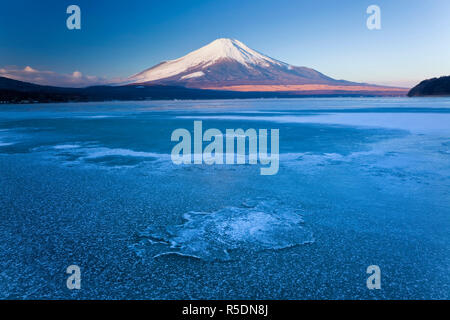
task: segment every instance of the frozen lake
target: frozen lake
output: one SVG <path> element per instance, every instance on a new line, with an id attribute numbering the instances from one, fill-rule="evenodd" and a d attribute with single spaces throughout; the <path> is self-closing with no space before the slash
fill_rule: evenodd
<path id="1" fill-rule="evenodd" d="M 450 98 L 445 98 L 307 98 L 278 100 L 164 101 L 69 104 L 3 105 L 0 109 L 0 283 L 0 299 L 74 298 L 79 299 L 432 299 L 450 299 Z M 279 172 L 272 176 L 261 176 L 259 165 L 174 165 L 169 155 L 175 143 L 169 139 L 176 128 L 193 129 L 193 120 L 202 120 L 204 128 L 279 129 L 280 141 Z M 66 289 L 66 267 L 79 264 L 82 274 L 82 290 Z M 366 269 L 370 264 L 381 267 L 381 290 L 368 290 Z"/>

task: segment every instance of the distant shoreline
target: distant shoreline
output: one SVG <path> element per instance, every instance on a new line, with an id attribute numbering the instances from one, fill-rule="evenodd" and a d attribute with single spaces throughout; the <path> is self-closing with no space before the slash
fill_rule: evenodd
<path id="1" fill-rule="evenodd" d="M 284 91 L 277 87 L 272 91 L 263 91 L 258 88 L 254 91 L 246 90 L 231 90 L 216 88 L 192 88 L 181 86 L 157 85 L 95 86 L 81 88 L 56 87 L 40 85 L 16 80 L 0 76 L 0 104 L 15 104 L 81 102 L 133 101 L 176 100 L 210 100 L 284 98 L 313 98 L 360 97 L 381 97 L 385 96 L 394 97 L 406 96 L 408 89 L 381 87 L 376 86 L 377 90 L 368 89 L 369 87 L 353 86 L 343 89 L 347 86 L 301 85 L 296 92 L 291 86 Z"/>
<path id="2" fill-rule="evenodd" d="M 111 102 L 140 102 L 163 101 L 202 101 L 225 100 L 260 100 L 283 99 L 301 99 L 316 98 L 320 99 L 335 98 L 406 98 L 422 98 L 424 97 L 429 98 L 450 97 L 448 96 L 419 96 L 409 97 L 406 95 L 394 95 L 390 96 L 384 95 L 367 95 L 349 94 L 347 95 L 288 95 L 284 96 L 262 97 L 234 97 L 212 98 L 183 98 L 139 99 L 128 99 L 120 100 L 116 99 L 98 100 L 77 100 L 55 101 L 51 100 L 41 101 L 31 101 L 27 100 L 15 101 L 4 101 L 0 100 L 0 105 L 23 104 L 44 104 L 49 103 L 56 104 L 79 103 Z"/>

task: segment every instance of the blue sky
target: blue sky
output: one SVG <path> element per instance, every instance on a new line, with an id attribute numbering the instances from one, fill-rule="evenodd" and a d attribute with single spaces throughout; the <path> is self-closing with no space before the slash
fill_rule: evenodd
<path id="1" fill-rule="evenodd" d="M 241 0 L 213 1 L 154 1 L 58 0 L 36 1 L 14 0 L 0 3 L 0 75 L 18 73 L 28 66 L 45 81 L 47 77 L 63 84 L 67 81 L 86 83 L 126 77 L 165 60 L 177 58 L 220 37 L 226 37 L 238 39 L 254 49 L 277 59 L 295 65 L 312 67 L 334 78 L 373 83 L 404 86 L 411 86 L 425 78 L 450 74 L 450 0 L 413 0 L 363 1 L 335 0 L 305 1 L 265 0 L 245 1 Z M 66 25 L 66 7 L 72 4 L 80 5 L 82 16 L 82 30 L 67 30 Z M 371 3 L 381 7 L 381 30 L 367 30 L 366 25 L 366 9 Z"/>

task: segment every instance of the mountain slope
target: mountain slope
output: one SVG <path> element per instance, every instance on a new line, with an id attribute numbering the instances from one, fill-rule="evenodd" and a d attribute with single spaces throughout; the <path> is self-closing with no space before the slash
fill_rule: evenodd
<path id="1" fill-rule="evenodd" d="M 320 92 L 324 91 L 328 93 L 347 91 L 382 91 L 402 95 L 406 93 L 406 89 L 377 86 L 333 79 L 311 68 L 293 66 L 266 56 L 248 47 L 240 41 L 222 38 L 214 41 L 207 45 L 176 60 L 166 61 L 130 77 L 129 83 L 145 85 L 154 84 L 175 85 L 193 88 L 239 91 L 249 91 L 262 92 L 266 91 L 289 92 L 315 91 Z"/>

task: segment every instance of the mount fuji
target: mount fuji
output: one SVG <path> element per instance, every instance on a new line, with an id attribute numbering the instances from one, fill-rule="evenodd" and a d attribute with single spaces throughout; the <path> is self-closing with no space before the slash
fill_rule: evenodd
<path id="1" fill-rule="evenodd" d="M 272 92 L 276 91 L 291 92 L 325 93 L 348 92 L 373 92 L 393 94 L 404 94 L 406 89 L 379 86 L 334 79 L 311 68 L 294 66 L 277 60 L 253 50 L 238 40 L 223 38 L 214 41 L 203 47 L 175 60 L 165 61 L 130 77 L 128 83 L 143 85 L 160 85 L 181 86 L 189 88 L 240 91 L 263 91 Z"/>

